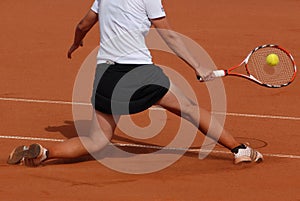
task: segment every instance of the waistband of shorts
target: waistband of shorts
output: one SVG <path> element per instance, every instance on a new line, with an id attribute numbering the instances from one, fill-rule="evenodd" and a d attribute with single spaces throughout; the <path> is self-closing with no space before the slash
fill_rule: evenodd
<path id="1" fill-rule="evenodd" d="M 103 60 L 99 62 L 97 62 L 97 66 L 99 64 L 104 64 L 113 65 L 117 64 L 122 65 L 149 65 L 154 64 L 153 62 L 149 63 L 148 62 L 142 63 L 144 62 L 129 63 L 119 63 L 114 61 L 108 60 L 105 61 Z"/>

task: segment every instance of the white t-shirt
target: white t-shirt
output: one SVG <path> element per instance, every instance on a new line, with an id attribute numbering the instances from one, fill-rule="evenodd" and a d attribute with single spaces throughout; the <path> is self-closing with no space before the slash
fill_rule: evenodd
<path id="1" fill-rule="evenodd" d="M 151 26 L 151 21 L 148 19 L 154 19 L 164 17 L 165 15 L 161 0 L 96 0 L 91 8 L 94 12 L 99 14 L 100 32 L 100 48 L 97 57 L 97 63 L 104 63 L 108 61 L 125 64 L 152 64 L 152 57 L 145 43 L 145 37 Z"/>

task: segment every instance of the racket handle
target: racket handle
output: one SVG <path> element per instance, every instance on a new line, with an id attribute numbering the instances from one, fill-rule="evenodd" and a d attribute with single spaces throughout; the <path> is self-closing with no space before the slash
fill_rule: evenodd
<path id="1" fill-rule="evenodd" d="M 216 77 L 222 77 L 227 75 L 227 71 L 223 70 L 217 70 L 213 71 L 213 72 Z"/>
<path id="2" fill-rule="evenodd" d="M 215 77 L 222 77 L 227 75 L 228 74 L 227 70 L 214 70 L 216 71 L 212 71 Z M 203 81 L 203 78 L 202 77 L 197 75 L 197 79 L 200 81 Z"/>

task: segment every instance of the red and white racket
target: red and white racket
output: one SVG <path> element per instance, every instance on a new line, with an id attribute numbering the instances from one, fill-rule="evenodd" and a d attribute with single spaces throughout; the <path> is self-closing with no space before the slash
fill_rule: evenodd
<path id="1" fill-rule="evenodd" d="M 269 44 L 257 47 L 249 53 L 247 57 L 238 65 L 230 68 L 226 70 L 217 70 L 213 71 L 215 77 L 221 77 L 229 75 L 232 75 L 246 78 L 259 84 L 266 87 L 277 88 L 289 85 L 295 78 L 297 70 L 295 62 L 291 54 L 284 49 L 276 45 Z M 267 56 L 271 54 L 275 54 L 278 56 L 279 60 L 278 64 L 273 66 L 269 65 L 266 60 Z M 236 72 L 232 72 L 236 69 L 244 66 L 246 70 L 246 74 Z M 197 78 L 202 81 L 201 77 Z"/>

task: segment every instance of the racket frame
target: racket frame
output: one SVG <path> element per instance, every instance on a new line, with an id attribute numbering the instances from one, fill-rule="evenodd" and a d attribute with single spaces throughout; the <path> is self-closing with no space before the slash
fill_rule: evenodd
<path id="1" fill-rule="evenodd" d="M 271 44 L 267 44 L 265 45 L 259 46 L 252 50 L 242 62 L 238 65 L 232 67 L 226 70 L 218 70 L 214 71 L 216 77 L 229 76 L 227 75 L 233 76 L 237 76 L 242 77 L 255 82 L 263 86 L 264 86 L 272 88 L 278 88 L 282 87 L 287 86 L 295 79 L 297 71 L 297 69 L 293 56 L 287 51 L 281 47 L 277 45 Z M 294 68 L 294 73 L 290 81 L 287 83 L 280 85 L 272 85 L 264 83 L 263 83 L 260 81 L 250 73 L 248 67 L 248 63 L 249 59 L 253 53 L 262 48 L 267 48 L 265 47 L 270 47 L 277 48 L 284 52 L 287 56 L 289 56 L 293 64 Z M 245 65 L 245 69 L 248 75 L 244 74 L 233 72 L 232 71 L 239 67 L 241 67 L 244 63 Z"/>

